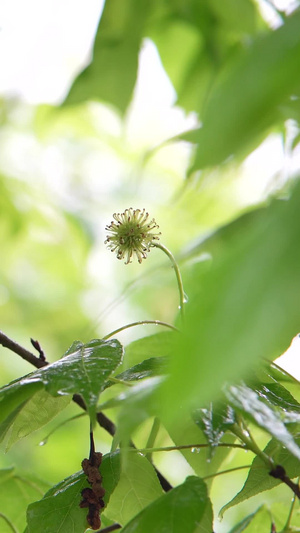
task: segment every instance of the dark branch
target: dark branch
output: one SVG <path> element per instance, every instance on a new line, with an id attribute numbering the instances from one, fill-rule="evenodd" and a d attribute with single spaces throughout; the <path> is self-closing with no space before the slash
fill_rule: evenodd
<path id="1" fill-rule="evenodd" d="M 32 353 L 15 342 L 8 337 L 0 330 L 0 343 L 3 347 L 7 348 L 21 357 L 25 360 L 30 363 L 37 368 L 43 367 L 47 365 L 47 362 L 37 357 Z"/>
<path id="2" fill-rule="evenodd" d="M 270 475 L 276 479 L 279 479 L 288 486 L 289 486 L 296 496 L 300 499 L 300 489 L 299 485 L 294 483 L 286 474 L 285 469 L 281 465 L 277 465 L 274 469 L 269 472 Z"/>
<path id="3" fill-rule="evenodd" d="M 158 479 L 163 490 L 166 492 L 170 491 L 173 487 L 172 486 L 169 482 L 154 465 L 153 465 L 155 469 Z"/>
<path id="4" fill-rule="evenodd" d="M 40 368 L 48 365 L 47 361 L 38 358 L 33 354 L 7 337 L 4 333 L 0 331 L 0 344 L 17 354 L 37 368 Z M 101 427 L 107 431 L 111 436 L 114 436 L 116 432 L 116 427 L 114 423 L 107 417 L 101 412 L 97 412 L 97 421 Z M 160 473 L 158 469 L 153 465 L 157 475 L 160 483 L 164 491 L 166 492 L 172 489 L 171 485 L 164 476 Z M 87 410 L 85 403 L 82 397 L 78 394 L 74 394 L 72 398 L 75 403 L 84 410 Z M 101 531 L 107 531 L 107 527 L 106 530 Z"/>
<path id="5" fill-rule="evenodd" d="M 94 533 L 109 533 L 118 529 L 120 529 L 123 527 L 120 524 L 116 523 L 107 527 L 96 532 Z"/>

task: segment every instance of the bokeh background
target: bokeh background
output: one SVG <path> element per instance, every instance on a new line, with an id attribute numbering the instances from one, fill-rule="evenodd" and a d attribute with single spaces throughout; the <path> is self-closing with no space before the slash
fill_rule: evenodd
<path id="1" fill-rule="evenodd" d="M 178 294 L 173 272 L 160 250 L 152 250 L 146 262 L 126 266 L 107 250 L 104 244 L 106 224 L 110 223 L 113 214 L 128 207 L 145 208 L 160 226 L 163 241 L 179 259 L 198 242 L 212 231 L 275 194 L 299 169 L 298 129 L 294 120 L 288 119 L 273 127 L 245 154 L 209 171 L 186 178 L 194 152 L 193 144 L 185 142 L 163 143 L 168 139 L 199 125 L 209 85 L 220 70 L 227 68 L 236 49 L 246 47 L 248 42 L 281 25 L 282 19 L 299 5 L 293 1 L 272 1 L 243 2 L 246 11 L 251 4 L 252 22 L 242 10 L 238 20 L 233 7 L 227 19 L 217 0 L 212 1 L 207 12 L 214 22 L 211 44 L 215 51 L 208 57 L 203 53 L 202 70 L 189 79 L 182 65 L 190 65 L 199 36 L 178 20 L 164 32 L 157 29 L 143 38 L 138 57 L 137 77 L 128 104 L 114 105 L 111 99 L 77 96 L 74 80 L 91 60 L 94 41 L 104 2 L 57 1 L 9 0 L 1 6 L 0 111 L 0 327 L 10 337 L 30 349 L 30 336 L 40 342 L 50 362 L 60 358 L 75 339 L 83 341 L 102 336 L 119 327 L 137 320 L 158 320 L 174 323 L 178 310 Z M 83 436 L 87 432 L 88 420 L 84 417 L 60 427 L 44 446 L 40 446 L 50 431 L 67 418 L 78 414 L 77 407 L 70 405 L 48 427 L 19 443 L 0 459 L 2 468 L 12 464 L 34 471 L 49 483 L 55 483 L 78 469 L 82 458 L 87 452 L 87 443 Z M 1 346 L 1 385 L 31 371 L 30 365 Z M 192 471 L 179 453 L 161 459 L 161 468 L 167 472 L 171 482 L 178 482 Z M 152 325 L 131 329 L 120 334 L 120 340 L 126 344 L 140 337 L 158 331 Z M 226 495 L 216 494 L 222 505 L 241 485 L 244 474 L 235 474 L 232 487 L 226 484 Z M 110 439 L 100 429 L 96 441 L 104 452 L 110 450 Z M 188 272 L 188 263 L 181 263 L 184 279 Z M 119 86 L 116 102 L 126 87 Z M 141 427 L 137 442 L 148 428 Z M 203 42 L 207 39 L 204 26 L 201 30 Z M 209 17 L 206 22 L 208 32 L 212 23 Z M 197 89 L 201 95 L 196 103 L 195 94 Z M 208 260 L 204 253 L 198 260 Z M 116 17 L 114 32 L 119 29 Z M 160 56 L 156 43 L 160 44 Z"/>

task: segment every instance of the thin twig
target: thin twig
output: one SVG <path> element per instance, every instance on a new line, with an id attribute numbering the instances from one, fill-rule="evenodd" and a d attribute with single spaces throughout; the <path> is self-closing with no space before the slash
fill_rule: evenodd
<path id="1" fill-rule="evenodd" d="M 38 358 L 31 352 L 26 349 L 8 337 L 0 330 L 0 344 L 4 347 L 15 353 L 28 362 L 37 368 L 45 367 L 48 363 L 42 359 Z"/>
<path id="2" fill-rule="evenodd" d="M 195 449 L 195 450 L 203 448 L 207 448 L 211 447 L 211 444 L 207 443 L 178 445 L 163 447 L 146 448 L 134 449 L 128 449 L 139 453 L 146 454 L 157 452 L 164 452 L 181 450 L 190 449 Z M 246 450 L 246 446 L 242 444 L 232 443 L 223 443 L 223 442 L 218 444 L 218 447 L 241 448 L 240 449 Z"/>

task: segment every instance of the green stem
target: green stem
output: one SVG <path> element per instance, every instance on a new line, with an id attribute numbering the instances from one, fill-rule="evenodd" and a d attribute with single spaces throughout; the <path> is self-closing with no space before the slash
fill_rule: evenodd
<path id="1" fill-rule="evenodd" d="M 179 307 L 182 320 L 184 319 L 184 312 L 185 296 L 182 279 L 179 267 L 173 255 L 169 249 L 162 244 L 160 243 L 153 243 L 154 246 L 162 250 L 168 257 L 171 261 L 172 265 L 174 269 L 177 281 L 179 293 Z"/>
<path id="2" fill-rule="evenodd" d="M 113 377 L 110 377 L 109 380 L 110 381 L 114 383 L 124 385 L 128 387 L 133 387 L 134 385 L 134 384 L 127 381 L 121 380 L 117 378 Z"/>
<path id="3" fill-rule="evenodd" d="M 14 533 L 18 533 L 18 531 L 14 526 L 7 516 L 0 512 L 0 518 L 2 518 L 7 524 L 11 529 L 13 532 Z"/>
<path id="4" fill-rule="evenodd" d="M 145 454 L 156 452 L 164 452 L 181 450 L 188 449 L 208 448 L 212 445 L 208 444 L 205 444 L 201 443 L 199 444 L 191 444 L 175 446 L 162 447 L 148 448 L 134 449 L 130 448 L 130 450 L 136 452 L 140 453 Z M 245 446 L 241 444 L 229 443 L 219 443 L 218 446 L 219 447 L 237 448 L 245 450 L 246 448 Z"/>
<path id="5" fill-rule="evenodd" d="M 84 416 L 87 416 L 87 413 L 80 413 L 63 421 L 53 428 L 39 444 L 40 446 L 44 446 L 47 442 L 51 435 L 57 431 L 55 430 L 57 430 L 68 423 L 78 418 L 80 418 Z"/>
<path id="6" fill-rule="evenodd" d="M 178 332 L 178 329 L 172 325 L 158 320 L 142 320 L 144 321 L 139 321 L 131 323 L 121 327 L 102 337 L 102 340 L 106 340 L 123 331 L 127 329 L 135 326 L 144 325 L 150 324 L 163 326 Z"/>
<path id="7" fill-rule="evenodd" d="M 285 526 L 284 525 L 283 531 L 289 531 L 289 529 L 293 512 L 294 510 L 296 499 L 296 494 L 294 494 L 291 505 L 287 519 Z M 297 483 L 299 484 L 299 477 Z"/>
<path id="8" fill-rule="evenodd" d="M 250 433 L 248 429 L 246 430 L 242 428 L 240 424 L 236 423 L 231 427 L 231 431 L 245 444 L 245 448 L 251 451 L 261 459 L 267 467 L 267 468 L 272 470 L 274 467 L 274 463 L 271 457 L 267 455 L 258 447 Z"/>
<path id="9" fill-rule="evenodd" d="M 146 446 L 146 450 L 147 448 L 149 449 L 153 448 L 155 441 L 159 431 L 160 426 L 160 422 L 158 418 L 156 417 L 155 416 L 153 423 L 150 434 L 147 441 Z M 146 457 L 151 461 L 152 452 L 148 452 L 150 453 L 147 453 Z"/>
<path id="10" fill-rule="evenodd" d="M 249 469 L 253 465 L 249 464 L 251 465 L 247 465 L 236 467 L 218 472 L 216 473 L 201 477 L 204 480 L 216 477 L 220 475 L 221 475 L 244 469 Z"/>

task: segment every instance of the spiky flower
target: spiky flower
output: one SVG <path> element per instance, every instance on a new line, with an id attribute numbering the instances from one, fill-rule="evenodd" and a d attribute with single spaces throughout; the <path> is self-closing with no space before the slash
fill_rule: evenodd
<path id="1" fill-rule="evenodd" d="M 109 233 L 106 238 L 105 243 L 112 252 L 116 252 L 118 260 L 125 259 L 125 265 L 131 262 L 132 258 L 135 254 L 139 263 L 147 257 L 147 253 L 150 252 L 151 247 L 155 245 L 154 241 L 159 239 L 160 232 L 152 232 L 159 228 L 154 219 L 149 221 L 149 214 L 144 210 L 130 208 L 121 213 L 113 214 L 114 221 L 105 228 Z"/>

